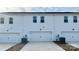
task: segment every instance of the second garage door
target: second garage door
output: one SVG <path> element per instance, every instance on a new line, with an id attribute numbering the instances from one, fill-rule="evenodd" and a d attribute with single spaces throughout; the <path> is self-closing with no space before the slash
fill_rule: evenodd
<path id="1" fill-rule="evenodd" d="M 19 33 L 0 33 L 0 43 L 10 43 L 21 42 L 20 36 Z"/>
<path id="2" fill-rule="evenodd" d="M 66 31 L 62 33 L 64 37 L 65 37 L 67 42 L 69 41 L 73 42 L 74 40 L 74 42 L 79 41 L 79 31 Z"/>
<path id="3" fill-rule="evenodd" d="M 30 40 L 28 41 L 52 41 L 52 32 L 50 31 L 31 31 L 30 34 Z"/>

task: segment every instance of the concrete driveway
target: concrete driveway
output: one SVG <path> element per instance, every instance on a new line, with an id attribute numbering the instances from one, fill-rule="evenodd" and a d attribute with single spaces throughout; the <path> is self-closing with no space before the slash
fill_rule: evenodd
<path id="1" fill-rule="evenodd" d="M 30 42 L 26 44 L 21 50 L 22 51 L 65 51 L 63 49 L 56 44 L 52 42 Z"/>

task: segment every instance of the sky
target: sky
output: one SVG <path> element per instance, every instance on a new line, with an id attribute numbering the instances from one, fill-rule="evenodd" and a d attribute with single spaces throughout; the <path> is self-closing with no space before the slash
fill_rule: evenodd
<path id="1" fill-rule="evenodd" d="M 79 12 L 79 7 L 7 7 L 1 8 L 0 6 L 0 12 Z"/>

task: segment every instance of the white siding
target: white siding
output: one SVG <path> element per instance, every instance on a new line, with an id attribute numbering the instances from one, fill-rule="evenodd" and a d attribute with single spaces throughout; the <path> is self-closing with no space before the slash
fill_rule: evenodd
<path id="1" fill-rule="evenodd" d="M 20 36 L 19 37 L 21 38 L 26 35 L 28 35 L 28 39 L 29 41 L 31 37 L 30 34 L 31 31 L 41 31 L 39 32 L 44 31 L 51 31 L 52 33 L 52 39 L 53 41 L 56 40 L 56 36 L 59 34 L 62 36 L 66 36 L 61 33 L 64 31 L 73 31 L 72 29 L 74 28 L 75 30 L 74 31 L 79 31 L 79 15 L 77 14 L 0 14 L 0 17 L 4 17 L 5 19 L 4 24 L 0 24 L 0 32 L 5 32 L 3 33 L 7 32 L 5 33 L 11 32 L 18 33 L 16 32 L 20 33 Z M 78 16 L 78 22 L 77 23 L 73 23 L 73 16 L 76 16 L 74 15 Z M 40 17 L 43 16 L 44 16 L 45 20 L 44 18 L 45 22 L 46 23 L 40 23 Z M 37 23 L 33 23 L 33 16 L 37 16 Z M 64 16 L 68 16 L 68 23 L 64 23 Z M 9 24 L 9 17 L 13 17 L 13 24 Z M 76 35 L 78 35 L 77 33 Z M 20 38 L 19 40 L 21 40 Z"/>

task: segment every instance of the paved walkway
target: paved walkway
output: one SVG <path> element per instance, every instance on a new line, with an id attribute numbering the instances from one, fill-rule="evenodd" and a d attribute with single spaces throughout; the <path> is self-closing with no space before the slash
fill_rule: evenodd
<path id="1" fill-rule="evenodd" d="M 65 51 L 63 49 L 56 44 L 52 42 L 30 42 L 26 44 L 21 50 L 22 51 Z"/>
<path id="2" fill-rule="evenodd" d="M 16 44 L 18 43 L 0 43 L 0 51 L 4 51 L 9 48 L 15 45 Z"/>

